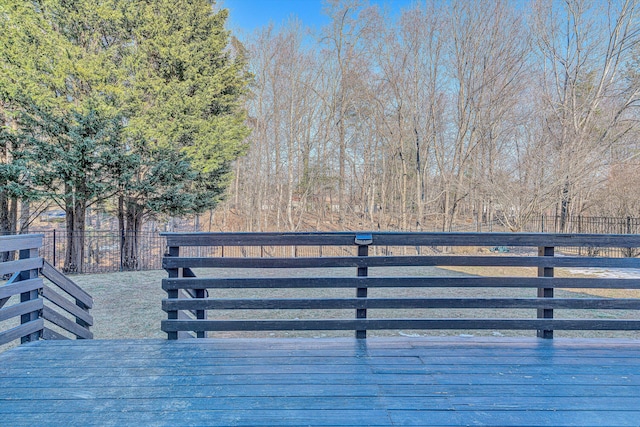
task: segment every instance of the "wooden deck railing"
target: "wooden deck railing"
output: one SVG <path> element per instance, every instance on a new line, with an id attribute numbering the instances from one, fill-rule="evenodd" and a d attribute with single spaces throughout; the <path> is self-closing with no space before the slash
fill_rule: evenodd
<path id="1" fill-rule="evenodd" d="M 635 310 L 640 310 L 640 298 L 608 298 L 596 296 L 558 297 L 553 292 L 558 289 L 640 289 L 640 279 L 589 276 L 554 277 L 554 268 L 575 268 L 640 269 L 640 258 L 624 258 L 560 256 L 558 248 L 585 247 L 640 248 L 640 235 L 577 235 L 513 233 L 341 233 L 166 233 L 168 252 L 162 261 L 169 277 L 161 283 L 168 296 L 161 304 L 168 317 L 161 326 L 171 340 L 186 336 L 206 337 L 208 331 L 354 330 L 358 338 L 366 338 L 366 330 L 425 330 L 432 329 L 481 330 L 535 330 L 540 338 L 553 338 L 553 330 L 640 330 L 640 321 Z M 533 274 L 523 274 L 523 268 L 513 268 L 513 275 L 446 277 L 439 275 L 398 275 L 399 268 L 452 267 L 475 267 L 533 267 Z M 489 309 L 493 312 L 525 309 L 528 315 L 513 317 L 449 317 L 450 310 Z M 306 289 L 325 290 L 321 297 L 288 298 L 252 295 L 262 289 Z M 252 257 L 190 256 L 190 247 L 196 247 L 203 252 L 224 254 L 227 247 L 259 248 Z M 239 318 L 218 316 L 219 310 L 239 310 L 257 313 L 265 318 Z M 350 318 L 317 318 L 324 310 L 356 310 Z M 264 314 L 294 310 L 315 313 L 310 317 L 278 318 Z M 633 316 L 621 318 L 602 318 L 601 310 L 632 310 Z M 577 318 L 554 318 L 554 310 L 579 310 L 582 315 Z M 213 293 L 231 289 L 241 290 L 240 297 L 220 298 Z M 474 295 L 474 290 L 497 288 L 498 294 L 488 298 Z M 332 274 L 334 267 L 351 267 L 353 277 Z M 526 289 L 521 295 L 505 297 L 498 293 L 508 289 Z M 408 316 L 390 317 L 379 309 L 403 310 Z M 317 255 L 264 257 L 265 253 L 302 253 Z M 433 297 L 433 291 L 442 288 L 454 288 L 446 297 Z M 455 247 L 474 247 L 471 255 L 456 255 Z M 353 297 L 336 296 L 337 289 L 355 289 Z M 409 288 L 416 292 L 408 297 L 395 296 L 399 291 Z M 262 269 L 286 269 L 277 278 Z M 504 248 L 518 253 L 495 254 L 490 248 Z M 213 276 L 205 270 L 196 277 L 195 269 L 212 269 Z M 305 268 L 307 278 L 291 271 Z M 381 289 L 389 290 L 386 295 L 371 297 Z M 528 255 L 520 248 L 533 248 L 533 253 Z M 326 256 L 333 253 L 344 253 L 348 255 Z M 277 251 L 282 247 L 290 247 L 285 251 Z"/>
<path id="2" fill-rule="evenodd" d="M 18 260 L 11 256 L 9 261 L 0 262 L 0 323 L 0 346 L 18 339 L 23 343 L 40 339 L 67 339 L 68 335 L 81 339 L 90 339 L 94 337 L 89 328 L 93 325 L 93 319 L 89 312 L 93 305 L 93 299 L 70 279 L 66 277 L 38 255 L 38 250 L 42 245 L 42 234 L 28 235 L 0 236 L 0 253 L 18 254 Z M 45 284 L 42 277 L 48 279 L 52 286 Z"/>

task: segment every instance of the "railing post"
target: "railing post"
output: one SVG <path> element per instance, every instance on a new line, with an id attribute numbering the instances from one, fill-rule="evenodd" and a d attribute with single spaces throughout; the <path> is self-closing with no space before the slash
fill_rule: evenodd
<path id="1" fill-rule="evenodd" d="M 554 298 L 554 288 L 538 288 L 537 295 L 540 298 Z M 554 267 L 538 267 L 538 277 L 554 277 Z M 554 247 L 538 247 L 538 256 L 543 257 L 554 257 Z M 537 318 L 542 319 L 553 319 L 553 309 L 537 309 Z M 537 330 L 537 337 L 548 339 L 553 339 L 553 330 Z"/>
<path id="2" fill-rule="evenodd" d="M 195 289 L 186 292 L 193 298 L 197 298 L 202 299 L 207 297 L 207 291 L 204 289 Z M 196 319 L 203 320 L 207 319 L 207 314 L 206 310 L 195 310 Z M 190 277 L 195 278 L 196 276 L 193 271 L 189 268 L 183 268 L 183 272 L 182 277 Z M 196 331 L 196 338 L 206 338 L 206 331 Z"/>
<path id="3" fill-rule="evenodd" d="M 179 247 L 168 247 L 168 252 L 166 256 L 173 257 L 179 257 Z M 179 277 L 179 268 L 170 268 L 172 269 L 167 269 L 168 277 L 171 278 L 175 278 Z M 178 310 L 172 310 L 167 312 L 167 316 L 168 320 L 178 320 Z M 179 295 L 179 290 L 167 290 L 168 299 L 178 299 Z M 178 340 L 178 334 L 177 330 L 172 332 L 167 332 L 168 338 L 170 340 Z"/>
<path id="4" fill-rule="evenodd" d="M 90 325 L 82 319 L 78 317 L 76 317 L 76 323 L 89 331 L 91 325 Z M 79 307 L 85 311 L 87 311 L 91 308 L 86 305 L 81 301 L 77 299 L 75 299 L 75 304 Z M 77 339 L 81 339 L 83 338 L 79 338 Z"/>
<path id="5" fill-rule="evenodd" d="M 20 302 L 25 302 L 38 299 L 39 297 L 39 290 L 33 290 L 31 291 L 20 293 Z M 19 259 L 38 258 L 38 248 L 34 248 L 32 249 L 24 249 L 19 251 Z M 41 314 L 38 310 L 21 315 L 21 325 L 38 319 Z M 38 275 L 38 271 L 33 269 L 20 272 L 18 280 L 21 281 L 36 278 Z M 31 334 L 21 337 L 21 343 L 23 344 L 29 342 L 36 341 L 41 337 L 42 331 L 38 331 Z"/>
<path id="6" fill-rule="evenodd" d="M 355 244 L 358 245 L 358 257 L 367 257 L 369 245 L 372 243 L 372 234 L 357 234 L 355 240 Z M 356 293 L 356 298 L 367 298 L 368 288 L 366 287 L 358 287 Z M 356 319 L 367 319 L 367 308 L 363 309 L 356 309 Z M 357 277 L 368 277 L 368 267 L 357 267 Z M 356 339 L 365 339 L 367 333 L 366 329 L 362 330 L 356 330 Z"/>

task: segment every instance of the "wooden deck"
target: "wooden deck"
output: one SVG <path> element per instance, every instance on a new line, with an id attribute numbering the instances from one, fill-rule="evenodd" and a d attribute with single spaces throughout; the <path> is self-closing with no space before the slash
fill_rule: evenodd
<path id="1" fill-rule="evenodd" d="M 78 341 L 37 341 L 0 353 L 0 422 L 1 426 L 178 425 L 235 426 L 426 426 L 473 425 L 562 426 L 567 425 L 632 426 L 640 425 L 640 342 L 625 340 L 598 340 L 479 338 L 447 338 L 291 339 L 242 339 Z"/>

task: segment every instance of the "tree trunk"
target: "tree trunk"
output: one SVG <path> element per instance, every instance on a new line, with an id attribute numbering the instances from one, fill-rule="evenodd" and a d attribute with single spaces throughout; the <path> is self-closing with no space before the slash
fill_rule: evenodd
<path id="1" fill-rule="evenodd" d="M 562 189 L 561 196 L 560 222 L 560 232 L 566 232 L 566 226 L 569 216 L 569 207 L 571 200 L 570 183 L 568 179 L 567 179 L 564 184 Z"/>
<path id="2" fill-rule="evenodd" d="M 30 205 L 29 201 L 23 199 L 20 204 L 20 233 L 25 234 L 29 233 L 30 218 L 31 214 Z"/>
<path id="3" fill-rule="evenodd" d="M 84 201 L 80 201 L 73 198 L 68 198 L 65 205 L 67 234 L 66 241 L 65 260 L 63 270 L 66 273 L 79 273 L 83 272 L 84 258 L 84 245 L 85 223 L 86 206 Z"/>
<path id="4" fill-rule="evenodd" d="M 17 215 L 16 210 L 17 204 L 17 200 L 8 197 L 7 193 L 3 191 L 0 191 L 0 235 L 9 234 L 15 234 L 17 230 Z"/>
<path id="5" fill-rule="evenodd" d="M 123 227 L 121 233 L 121 268 L 125 271 L 133 271 L 140 269 L 139 250 L 139 238 L 143 220 L 144 208 L 138 204 L 135 200 L 129 199 L 124 203 L 123 222 Z"/>
<path id="6" fill-rule="evenodd" d="M 14 205 L 14 200 L 10 199 L 5 191 L 0 191 L 0 235 L 8 235 L 16 233 L 16 222 L 15 220 L 16 216 L 15 211 L 11 209 Z M 0 252 L 0 262 L 5 262 L 11 260 L 14 256 L 12 252 Z"/>
<path id="7" fill-rule="evenodd" d="M 339 166 L 338 189 L 338 221 L 340 225 L 344 224 L 345 218 L 345 184 L 346 176 L 345 178 L 346 148 L 346 140 L 344 120 L 344 115 L 341 104 L 341 115 L 338 122 L 339 153 Z"/>
<path id="8" fill-rule="evenodd" d="M 422 167 L 420 153 L 421 147 L 419 133 L 417 127 L 414 125 L 414 129 L 416 148 L 416 165 L 415 169 L 416 177 L 416 187 L 415 192 L 417 212 L 416 213 L 416 219 L 415 224 L 418 231 L 422 230 L 424 215 L 424 202 L 425 196 L 422 172 Z"/>
<path id="9" fill-rule="evenodd" d="M 404 157 L 400 151 L 400 157 L 402 169 L 401 190 L 401 230 L 406 231 L 408 230 L 408 170 L 407 163 Z M 401 139 L 400 143 L 402 148 L 403 141 Z"/>

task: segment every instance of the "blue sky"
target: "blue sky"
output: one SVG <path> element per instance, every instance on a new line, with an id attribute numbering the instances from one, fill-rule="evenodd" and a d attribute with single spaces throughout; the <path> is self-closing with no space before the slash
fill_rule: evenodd
<path id="1" fill-rule="evenodd" d="M 327 23 L 327 19 L 322 13 L 323 0 L 218 0 L 218 4 L 223 7 L 229 9 L 230 13 L 228 27 L 240 36 L 251 33 L 255 29 L 273 22 L 276 26 L 281 24 L 293 15 L 297 16 L 305 25 L 318 28 Z M 386 4 L 393 10 L 397 11 L 412 4 L 415 0 L 371 0 L 368 2 L 382 5 Z"/>

